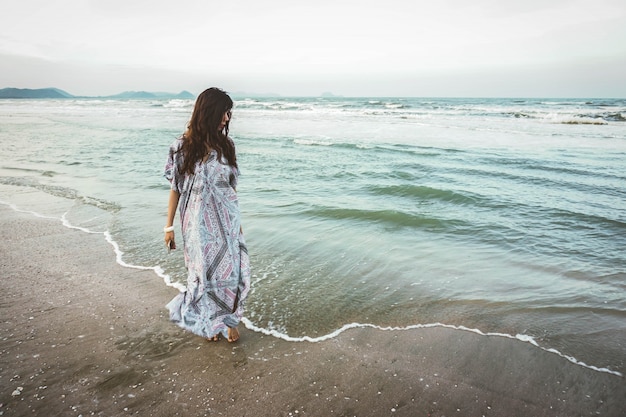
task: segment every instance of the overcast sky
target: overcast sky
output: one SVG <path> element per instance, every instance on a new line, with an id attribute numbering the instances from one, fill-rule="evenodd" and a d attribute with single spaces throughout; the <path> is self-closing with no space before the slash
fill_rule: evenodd
<path id="1" fill-rule="evenodd" d="M 626 97 L 626 0 L 311 0 L 174 0 L 22 0 L 1 2 L 0 9 L 0 87 L 36 88 L 57 87 L 76 95 L 107 95 L 129 90 L 172 91 L 187 90 L 195 94 L 210 86 L 219 86 L 231 92 L 277 93 L 283 95 L 318 95 L 325 92 L 348 96 Z"/>

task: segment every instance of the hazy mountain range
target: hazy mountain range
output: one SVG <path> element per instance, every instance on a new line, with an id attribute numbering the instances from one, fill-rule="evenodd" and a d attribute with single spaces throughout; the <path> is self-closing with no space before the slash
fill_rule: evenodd
<path id="1" fill-rule="evenodd" d="M 91 97 L 79 96 L 75 96 L 65 91 L 55 88 L 31 89 L 8 88 L 4 88 L 0 90 L 0 99 L 36 99 L 53 98 L 57 99 L 70 98 L 97 98 L 120 99 L 195 99 L 194 95 L 187 91 L 183 91 L 178 93 L 135 91 L 127 91 L 115 95 Z"/>

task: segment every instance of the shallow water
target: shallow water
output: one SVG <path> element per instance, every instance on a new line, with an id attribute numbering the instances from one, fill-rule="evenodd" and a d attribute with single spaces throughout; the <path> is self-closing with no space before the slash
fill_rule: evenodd
<path id="1" fill-rule="evenodd" d="M 622 250 L 626 245 L 626 102 L 622 100 L 583 100 L 270 98 L 256 99 L 236 98 L 231 134 L 237 144 L 241 174 L 239 189 L 245 232 L 253 262 L 254 288 L 247 305 L 248 326 L 284 337 L 323 337 L 352 322 L 382 326 L 408 326 L 441 323 L 528 338 L 545 348 L 553 349 L 591 365 L 623 372 L 626 341 L 626 264 Z M 162 245 L 168 186 L 161 173 L 169 145 L 184 129 L 193 101 L 104 101 L 84 100 L 0 100 L 0 201 L 42 215 L 65 218 L 68 224 L 110 234 L 124 263 L 158 270 L 176 285 L 186 280 L 181 251 L 167 255 Z"/>

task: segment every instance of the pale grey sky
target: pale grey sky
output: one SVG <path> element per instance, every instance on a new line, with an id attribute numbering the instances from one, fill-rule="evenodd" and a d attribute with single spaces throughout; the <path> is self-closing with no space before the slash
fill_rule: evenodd
<path id="1" fill-rule="evenodd" d="M 108 95 L 127 90 L 178 91 L 185 89 L 197 93 L 209 86 L 219 86 L 231 92 L 277 93 L 283 95 L 316 95 L 326 92 L 349 96 L 417 96 L 626 97 L 626 0 L 446 0 L 326 0 L 304 1 L 274 0 L 175 0 L 22 0 L 18 2 L 3 2 L 0 8 L 0 87 L 40 88 L 57 87 L 77 95 Z"/>

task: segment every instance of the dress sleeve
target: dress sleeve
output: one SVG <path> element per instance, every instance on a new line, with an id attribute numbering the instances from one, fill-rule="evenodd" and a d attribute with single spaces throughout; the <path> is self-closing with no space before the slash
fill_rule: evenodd
<path id="1" fill-rule="evenodd" d="M 240 173 L 240 171 L 238 167 L 233 167 L 231 166 L 230 168 L 229 183 L 232 188 L 236 190 L 237 188 L 238 180 Z M 235 145 L 233 141 L 232 138 L 228 137 L 228 139 L 231 143 L 234 148 Z"/>
<path id="2" fill-rule="evenodd" d="M 231 167 L 229 178 L 229 183 L 232 188 L 236 190 L 237 188 L 238 178 L 240 173 L 238 168 Z"/>
<path id="3" fill-rule="evenodd" d="M 169 150 L 168 155 L 164 169 L 164 177 L 169 181 L 171 185 L 171 189 L 176 191 L 181 192 L 182 185 L 183 179 L 180 170 L 181 165 L 182 161 L 181 159 L 181 155 L 178 151 L 183 142 L 179 139 L 178 139 L 170 146 Z"/>

